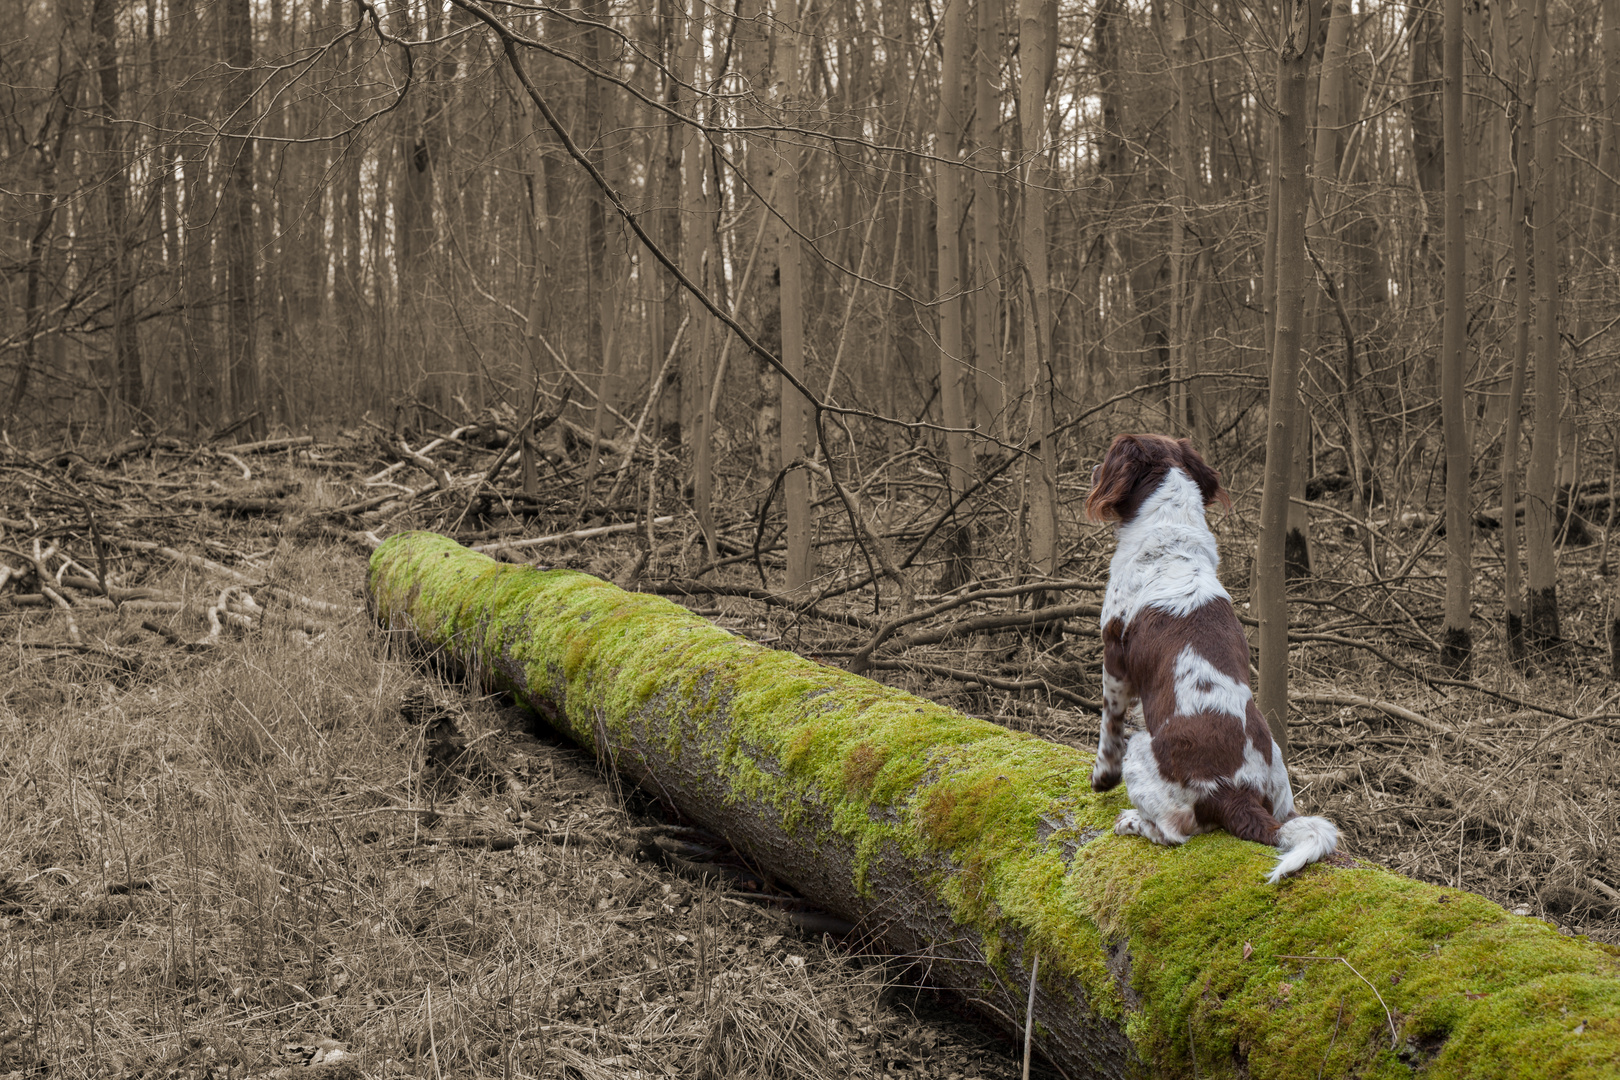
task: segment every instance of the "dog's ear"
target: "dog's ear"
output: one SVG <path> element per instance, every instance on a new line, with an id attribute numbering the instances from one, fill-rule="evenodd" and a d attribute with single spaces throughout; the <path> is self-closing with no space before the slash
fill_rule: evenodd
<path id="1" fill-rule="evenodd" d="M 1230 496 L 1221 484 L 1219 473 L 1207 464 L 1188 439 L 1182 438 L 1177 443 L 1181 460 L 1181 466 L 1188 475 L 1199 487 L 1206 506 L 1218 501 L 1229 511 L 1233 505 Z"/>
<path id="2" fill-rule="evenodd" d="M 1131 494 L 1147 465 L 1145 451 L 1134 435 L 1122 434 L 1115 437 L 1102 463 L 1095 472 L 1093 485 L 1086 501 L 1086 511 L 1089 519 L 1097 522 L 1118 521 L 1121 517 L 1118 508 Z"/>

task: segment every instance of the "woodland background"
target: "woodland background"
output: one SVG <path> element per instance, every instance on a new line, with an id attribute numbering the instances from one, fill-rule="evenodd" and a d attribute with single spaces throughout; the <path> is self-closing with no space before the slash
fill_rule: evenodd
<path id="1" fill-rule="evenodd" d="M 548 5 L 415 2 L 16 0 L 0 56 L 4 288 L 0 391 L 10 430 L 128 433 L 311 430 L 369 414 L 394 429 L 504 404 L 521 418 L 571 395 L 552 437 L 660 450 L 712 546 L 715 457 L 736 469 L 720 498 L 756 500 L 782 465 L 811 459 L 785 476 L 790 587 L 809 579 L 814 491 L 846 471 L 861 490 L 920 460 L 961 502 L 999 466 L 1018 479 L 1015 573 L 1058 569 L 1057 477 L 1093 460 L 1111 431 L 1142 426 L 1190 435 L 1231 477 L 1280 431 L 1294 451 L 1288 491 L 1301 500 L 1310 476 L 1351 489 L 1356 521 L 1374 501 L 1400 514 L 1444 491 L 1444 455 L 1479 483 L 1456 506 L 1514 505 L 1526 479 L 1531 638 L 1558 640 L 1552 578 L 1553 493 L 1614 454 L 1616 100 L 1620 95 L 1620 5 L 1555 3 L 1390 3 L 1260 4 L 1183 0 L 934 4 L 929 0 Z M 1467 632 L 1467 541 L 1453 557 L 1446 633 Z M 1303 507 L 1292 507 L 1290 572 L 1308 572 Z M 1509 581 L 1509 634 L 1521 652 L 1518 582 Z M 1292 395 L 1266 391 L 1298 382 L 1308 423 L 1292 423 Z M 964 578 L 973 530 L 950 535 Z M 1516 535 L 1506 530 L 1505 570 L 1517 574 Z M 1446 637 L 1449 660 L 1466 663 L 1467 642 Z M 583 503 L 599 498 L 590 451 Z M 1287 506 L 1280 474 L 1265 515 Z"/>
<path id="2" fill-rule="evenodd" d="M 0 1030 L 0 1069 L 94 1064 L 259 1062 L 298 1024 L 406 1068 L 597 1076 L 638 1053 L 680 1075 L 878 1075 L 897 1059 L 940 1074 L 1015 1074 L 1016 1060 L 970 1066 L 887 1004 L 895 975 L 782 937 L 829 923 L 745 874 L 723 837 L 697 836 L 555 745 L 514 774 L 488 740 L 505 714 L 395 656 L 362 610 L 364 556 L 390 531 L 418 526 L 676 597 L 721 625 L 1050 738 L 1094 746 L 1101 649 L 1095 619 L 1113 540 L 1081 522 L 1089 471 L 1118 431 L 1190 436 L 1223 475 L 1237 507 L 1210 516 L 1240 617 L 1257 630 L 1260 704 L 1286 747 L 1300 805 L 1336 821 L 1349 853 L 1614 943 L 1620 935 L 1620 740 L 1610 547 L 1620 455 L 1615 192 L 1620 179 L 1620 1 L 1232 3 L 1227 0 L 757 0 L 549 5 L 461 0 L 5 0 L 0 66 L 0 666 L 3 767 L 0 985 L 18 1022 Z M 787 1049 L 750 1036 L 790 1028 L 810 1033 Z"/>

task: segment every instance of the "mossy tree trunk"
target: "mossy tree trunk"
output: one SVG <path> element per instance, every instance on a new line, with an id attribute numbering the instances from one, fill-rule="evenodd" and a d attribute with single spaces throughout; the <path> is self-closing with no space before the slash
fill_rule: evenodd
<path id="1" fill-rule="evenodd" d="M 1039 954 L 1034 1045 L 1072 1077 L 1399 1076 L 1419 1067 L 1426 1078 L 1496 1075 L 1534 1059 L 1539 1077 L 1603 1077 L 1620 1054 L 1620 957 L 1461 891 L 1431 887 L 1369 867 L 1314 867 L 1276 887 L 1262 883 L 1274 852 L 1218 833 L 1171 850 L 1110 832 L 1125 796 L 1089 791 L 1090 755 L 963 715 L 889 687 L 739 638 L 661 598 L 627 593 L 586 574 L 504 565 L 432 533 L 401 533 L 372 556 L 369 597 L 382 625 L 456 661 L 481 684 L 508 691 L 680 813 L 727 838 L 776 879 L 859 925 L 893 951 L 920 959 L 935 982 L 959 990 L 997 1026 L 1018 1033 L 1034 958 Z"/>

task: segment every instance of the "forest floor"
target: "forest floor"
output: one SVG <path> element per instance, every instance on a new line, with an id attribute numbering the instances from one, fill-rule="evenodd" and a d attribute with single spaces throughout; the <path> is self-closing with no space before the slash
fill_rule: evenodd
<path id="1" fill-rule="evenodd" d="M 521 1076 L 560 1077 L 1017 1077 L 1022 1050 L 975 1022 L 956 999 L 926 990 L 926 971 L 842 941 L 847 926 L 757 879 L 719 838 L 692 830 L 541 731 L 523 711 L 441 680 L 379 634 L 363 610 L 366 555 L 377 539 L 401 528 L 434 527 L 472 543 L 527 542 L 504 557 L 571 566 L 669 594 L 734 631 L 838 664 L 871 647 L 873 676 L 1010 726 L 1092 748 L 1099 653 L 1094 617 L 1112 543 L 1107 531 L 1075 523 L 1081 490 L 1067 490 L 1062 644 L 1005 631 L 1021 598 L 985 597 L 878 637 L 870 589 L 795 608 L 760 586 L 775 546 L 742 511 L 722 515 L 724 566 L 710 566 L 689 514 L 659 525 L 657 465 L 629 470 L 620 502 L 582 521 L 576 475 L 543 461 L 540 498 L 523 500 L 497 462 L 501 434 L 465 427 L 406 456 L 379 433 L 218 449 L 158 439 L 96 450 L 0 451 L 0 1077 Z M 1340 500 L 1317 513 L 1318 575 L 1294 603 L 1292 767 L 1299 803 L 1336 820 L 1356 858 L 1484 895 L 1565 929 L 1620 945 L 1620 709 L 1601 632 L 1612 582 L 1598 572 L 1606 547 L 1566 545 L 1559 564 L 1565 647 L 1529 676 L 1505 662 L 1489 572 L 1480 574 L 1478 680 L 1447 680 L 1432 664 L 1441 586 L 1435 531 L 1421 515 L 1372 522 L 1382 571 L 1372 574 Z M 938 479 L 920 469 L 866 490 L 886 543 L 913 550 L 917 589 L 940 578 Z M 1227 557 L 1223 575 L 1243 609 L 1255 493 L 1237 489 L 1239 511 L 1212 521 Z M 978 523 L 982 590 L 1011 583 L 1004 512 L 1008 490 L 991 490 Z M 857 576 L 864 561 L 831 525 L 821 564 Z M 620 531 L 534 542 L 622 522 Z"/>

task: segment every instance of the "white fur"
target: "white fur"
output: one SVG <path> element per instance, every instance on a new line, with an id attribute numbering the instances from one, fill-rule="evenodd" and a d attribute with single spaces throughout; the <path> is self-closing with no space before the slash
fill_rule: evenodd
<path id="1" fill-rule="evenodd" d="M 1208 831 L 1200 827 L 1185 833 L 1171 823 L 1173 818 L 1193 822 L 1194 807 L 1205 789 L 1172 782 L 1162 776 L 1153 754 L 1151 736 L 1144 730 L 1131 735 L 1125 754 L 1123 772 L 1129 798 L 1136 809 L 1123 812 L 1115 824 L 1115 832 L 1120 835 L 1135 834 L 1165 845 L 1179 845 L 1196 832 Z"/>
<path id="2" fill-rule="evenodd" d="M 1177 712 L 1183 715 L 1214 712 L 1237 718 L 1241 726 L 1247 717 L 1246 708 L 1253 694 L 1246 681 L 1240 682 L 1217 669 L 1189 644 L 1181 651 L 1175 662 L 1173 672 Z"/>
<path id="3" fill-rule="evenodd" d="M 1281 878 L 1325 857 L 1336 849 L 1339 834 L 1335 826 L 1326 817 L 1293 817 L 1283 824 L 1277 834 L 1278 862 L 1266 881 L 1274 884 Z"/>
<path id="4" fill-rule="evenodd" d="M 1179 618 L 1218 598 L 1230 599 L 1217 577 L 1219 557 L 1215 538 L 1206 524 L 1202 491 L 1182 468 L 1172 467 L 1132 520 L 1117 526 L 1117 543 L 1101 613 L 1100 626 L 1107 627 L 1116 616 L 1128 627 L 1140 611 L 1150 606 Z"/>

